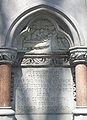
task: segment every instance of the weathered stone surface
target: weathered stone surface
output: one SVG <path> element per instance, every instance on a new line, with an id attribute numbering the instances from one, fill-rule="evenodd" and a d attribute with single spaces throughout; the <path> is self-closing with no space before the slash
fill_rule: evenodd
<path id="1" fill-rule="evenodd" d="M 0 120 L 14 120 L 16 119 L 12 116 L 0 116 Z"/>
<path id="2" fill-rule="evenodd" d="M 87 120 L 87 116 L 81 115 L 77 116 L 76 117 L 75 115 L 74 120 Z"/>
<path id="3" fill-rule="evenodd" d="M 72 113 L 73 107 L 74 109 L 73 94 L 73 82 L 71 73 L 69 68 L 55 67 L 50 67 L 46 68 L 26 68 L 18 69 L 20 68 L 15 68 L 14 73 L 14 83 L 15 101 L 15 109 L 17 114 L 31 114 L 36 113 L 34 114 L 40 113 L 38 114 L 44 113 L 48 114 L 65 113 Z"/>
<path id="4" fill-rule="evenodd" d="M 4 43 L 7 42 L 9 46 L 9 44 L 8 39 L 7 39 L 6 38 L 6 35 L 11 25 L 17 17 L 25 11 L 29 9 L 30 8 L 43 4 L 50 6 L 52 6 L 52 7 L 57 9 L 61 8 L 67 15 L 68 16 L 73 16 L 70 18 L 75 24 L 77 28 L 79 26 L 75 23 L 77 22 L 79 25 L 80 29 L 78 28 L 80 32 L 82 38 L 82 42 L 81 45 L 87 45 L 86 39 L 87 35 L 86 33 L 87 29 L 86 24 L 87 26 L 87 16 L 86 18 L 87 14 L 86 9 L 87 9 L 86 4 L 87 6 L 86 0 L 80 1 L 82 0 L 71 1 L 67 0 L 63 1 L 59 0 L 44 0 L 46 1 L 40 0 L 23 0 L 23 2 L 20 0 L 10 1 L 12 0 L 7 1 L 5 0 L 1 0 L 0 3 L 0 47 L 2 47 L 6 44 Z M 74 21 L 72 18 L 72 17 L 75 19 Z M 8 41 L 5 41 L 5 39 L 6 39 Z M 85 37 L 85 41 L 84 39 Z M 80 6 L 82 7 L 79 7 Z"/>
<path id="5" fill-rule="evenodd" d="M 20 69 L 20 68 L 14 70 L 15 75 L 14 78 L 14 97 L 15 107 L 16 113 L 25 114 L 25 113 L 30 114 L 37 113 L 54 113 L 52 114 L 59 113 L 71 113 L 73 108 L 73 97 L 72 92 L 73 94 L 72 85 L 72 80 L 71 76 L 72 76 L 68 69 L 64 68 L 51 68 L 51 66 L 48 70 L 48 68 L 38 68 L 32 69 L 34 68 L 29 68 L 25 69 L 25 68 Z M 16 29 L 18 22 L 19 23 L 19 19 L 23 18 L 25 13 L 27 14 L 31 14 L 27 12 L 31 12 L 38 11 L 34 9 L 40 6 L 47 6 L 45 9 L 47 13 L 48 14 L 51 10 L 51 12 L 56 19 L 57 17 L 62 18 L 58 20 L 61 22 L 66 23 L 66 26 L 70 26 L 69 27 L 70 31 L 70 35 L 72 36 L 74 42 L 75 42 L 74 46 L 87 46 L 87 39 L 86 41 L 87 35 L 87 0 L 75 0 L 77 1 L 69 0 L 39 0 L 13 0 L 15 1 L 9 0 L 1 0 L 0 3 L 0 47 L 2 48 L 3 46 L 7 47 L 11 47 L 12 41 L 15 36 L 14 34 L 14 30 Z M 39 114 L 38 117 L 32 115 L 32 117 L 25 115 L 27 116 L 17 116 L 18 120 L 29 120 L 34 120 L 32 119 L 39 120 L 52 120 L 69 120 L 73 119 L 69 116 L 69 118 L 63 115 L 59 115 L 58 117 L 53 115 L 49 117 L 45 116 L 42 116 L 42 118 Z M 0 120 L 11 120 L 11 118 L 10 117 L 0 116 Z M 3 56 L 6 60 L 8 56 L 1 54 L 1 60 Z M 83 53 L 79 58 L 86 58 Z M 67 31 L 67 27 L 65 28 L 63 24 L 63 29 Z M 78 119 L 84 120 L 83 119 L 80 115 Z M 77 60 L 78 55 L 76 54 L 76 55 L 71 57 L 76 57 Z M 16 32 L 17 36 L 18 34 L 19 28 Z M 84 119 L 85 120 L 85 116 L 84 115 Z M 7 80 L 6 83 L 4 84 L 7 84 Z M 39 9 L 40 10 L 43 8 Z M 22 16 L 19 15 L 24 15 Z M 26 49 L 26 44 L 25 47 Z"/>
<path id="6" fill-rule="evenodd" d="M 17 120 L 72 120 L 73 119 L 72 115 L 69 114 L 68 116 L 68 114 L 64 115 L 66 114 L 54 115 L 40 115 L 42 114 L 38 115 L 33 115 L 35 114 L 31 115 L 16 115 Z"/>

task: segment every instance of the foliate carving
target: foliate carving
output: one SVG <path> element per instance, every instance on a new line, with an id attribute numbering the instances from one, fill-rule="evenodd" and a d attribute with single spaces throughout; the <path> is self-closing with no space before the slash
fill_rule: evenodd
<path id="1" fill-rule="evenodd" d="M 35 19 L 29 22 L 29 24 L 21 31 L 19 35 L 16 39 L 18 50 L 20 52 L 27 52 L 27 51 L 31 53 L 37 53 L 37 54 L 57 52 L 67 52 L 69 48 L 71 43 L 70 42 L 71 38 L 62 30 L 59 27 L 56 21 L 53 20 L 47 16 L 46 16 L 42 15 L 44 16 L 38 17 Z"/>
<path id="2" fill-rule="evenodd" d="M 71 40 L 70 36 L 61 29 L 56 20 L 52 19 L 50 16 L 42 15 L 41 15 L 29 21 L 29 24 L 26 25 L 20 32 L 20 33 L 15 40 L 15 43 L 18 49 L 18 53 L 21 53 L 28 54 L 27 58 L 24 54 L 24 57 L 23 55 L 21 60 L 21 58 L 17 58 L 15 64 L 19 65 L 17 64 L 19 63 L 24 66 L 27 65 L 33 65 L 31 66 L 38 65 L 58 65 L 63 63 L 63 62 L 68 58 L 62 55 L 64 55 L 68 56 L 69 49 L 72 43 Z M 62 56 L 61 60 L 60 58 L 61 56 L 58 55 L 61 54 Z M 37 56 L 32 56 L 35 55 Z M 55 57 L 52 56 L 54 55 Z M 50 57 L 49 55 L 50 53 Z"/>
<path id="3" fill-rule="evenodd" d="M 16 50 L 8 48 L 0 48 L 0 63 L 10 63 L 11 64 L 15 61 L 16 57 L 16 52 L 17 54 Z"/>
<path id="4" fill-rule="evenodd" d="M 22 51 L 33 50 L 34 48 L 34 46 L 40 43 L 44 43 L 45 41 L 50 39 L 53 35 L 56 30 L 55 26 L 50 22 L 52 21 L 50 21 L 46 18 L 40 18 L 36 20 L 35 20 L 32 22 L 27 26 L 25 26 L 27 27 L 23 29 L 17 39 L 17 44 L 18 42 L 17 47 L 18 45 L 18 50 L 20 51 L 24 50 Z"/>
<path id="5" fill-rule="evenodd" d="M 40 58 L 24 58 L 21 64 L 22 65 L 56 65 L 60 63 L 61 65 L 62 63 L 63 62 L 58 60 L 60 59 L 56 58 L 46 57 L 42 57 Z"/>
<path id="6" fill-rule="evenodd" d="M 75 66 L 71 67 L 71 69 L 73 80 L 73 95 L 75 102 L 76 100 L 76 80 L 75 71 L 75 67 L 73 67 Z"/>
<path id="7" fill-rule="evenodd" d="M 68 59 L 68 55 L 63 56 L 65 55 L 26 55 L 28 56 L 25 55 L 21 58 L 20 56 L 17 60 L 16 58 L 15 66 L 16 64 L 17 66 L 21 64 L 21 66 L 48 66 L 48 65 L 52 66 L 59 65 L 63 65 L 63 62 L 67 63 Z"/>
<path id="8" fill-rule="evenodd" d="M 78 48 L 74 48 L 70 50 L 70 63 L 87 63 L 87 48 L 84 48 L 80 47 Z"/>
<path id="9" fill-rule="evenodd" d="M 81 64 L 79 63 L 83 64 L 81 63 L 86 64 L 87 62 L 87 48 L 85 47 L 80 47 L 82 46 L 78 47 L 74 47 L 70 49 L 70 63 L 73 64 Z M 71 67 L 73 78 L 73 91 L 74 99 L 76 102 L 76 81 L 75 74 L 75 70 L 74 66 Z"/>

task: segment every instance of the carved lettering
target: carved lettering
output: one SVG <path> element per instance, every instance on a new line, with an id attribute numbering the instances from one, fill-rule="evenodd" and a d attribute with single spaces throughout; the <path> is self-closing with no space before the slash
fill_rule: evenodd
<path id="1" fill-rule="evenodd" d="M 20 70 L 16 69 L 15 68 L 14 74 L 15 72 L 15 76 L 17 76 L 17 73 L 21 74 L 18 76 L 20 77 L 14 77 L 15 84 L 14 86 L 16 90 L 16 110 L 17 113 L 68 113 L 72 111 L 73 107 L 73 82 L 71 76 L 70 70 L 66 68 L 61 68 L 62 67 L 58 68 L 22 68 L 22 74 Z"/>

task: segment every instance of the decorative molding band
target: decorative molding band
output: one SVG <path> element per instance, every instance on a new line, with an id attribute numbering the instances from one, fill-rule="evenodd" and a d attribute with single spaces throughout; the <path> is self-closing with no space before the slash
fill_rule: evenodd
<path id="1" fill-rule="evenodd" d="M 17 52 L 15 49 L 7 48 L 0 48 L 0 65 L 2 63 L 6 63 L 13 64 L 16 58 Z"/>
<path id="2" fill-rule="evenodd" d="M 74 48 L 70 48 L 70 63 L 73 64 L 83 63 L 87 63 L 87 47 L 72 47 Z"/>
<path id="3" fill-rule="evenodd" d="M 64 61 L 66 64 L 68 60 L 68 55 L 62 55 L 52 54 L 54 55 L 48 54 L 50 55 L 46 54 L 48 55 L 44 54 L 35 54 L 37 55 L 30 54 L 32 55 L 26 54 L 28 55 L 25 55 L 21 57 L 18 58 L 18 56 L 16 60 L 15 66 L 21 65 L 22 66 L 52 66 L 63 65 Z"/>

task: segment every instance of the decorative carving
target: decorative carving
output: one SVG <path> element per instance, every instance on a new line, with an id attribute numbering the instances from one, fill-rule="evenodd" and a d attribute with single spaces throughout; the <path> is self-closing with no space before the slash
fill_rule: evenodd
<path id="1" fill-rule="evenodd" d="M 32 65 L 50 65 L 54 64 L 55 65 L 59 63 L 59 59 L 55 58 L 51 58 L 47 57 L 45 58 L 24 58 L 21 64 L 24 65 L 24 64 L 27 65 L 25 64 Z M 61 62 L 62 64 L 62 61 Z"/>
<path id="2" fill-rule="evenodd" d="M 73 63 L 87 63 L 87 48 L 80 48 L 82 47 L 76 48 L 76 47 L 70 50 L 70 61 L 71 65 Z"/>
<path id="3" fill-rule="evenodd" d="M 69 48 L 71 44 L 71 39 L 69 35 L 68 35 L 59 27 L 57 22 L 48 16 L 44 15 L 40 15 L 42 16 L 38 16 L 32 20 L 29 21 L 29 25 L 28 23 L 22 30 L 16 39 L 16 43 L 18 48 L 18 53 L 24 53 L 25 55 L 20 58 L 21 57 L 17 58 L 15 65 L 16 63 L 18 66 L 18 62 L 19 63 L 24 66 L 27 65 L 59 65 L 63 64 L 64 61 L 68 59 L 68 54 Z M 26 56 L 27 53 L 27 58 Z M 66 55 L 67 57 L 64 56 Z M 33 56 L 34 55 L 36 56 Z"/>
<path id="4" fill-rule="evenodd" d="M 45 15 L 38 17 L 32 21 L 30 21 L 29 25 L 28 25 L 21 31 L 20 35 L 16 38 L 17 42 L 18 50 L 20 52 L 27 52 L 36 54 L 37 52 L 37 54 L 48 53 L 67 52 L 70 46 L 70 38 L 65 32 L 61 30 L 56 22 L 56 21 L 53 20 L 47 16 L 43 16 Z"/>
<path id="5" fill-rule="evenodd" d="M 75 67 L 73 67 L 75 66 L 71 67 L 71 69 L 73 80 L 73 95 L 75 102 L 76 100 L 76 82 L 75 71 Z"/>
<path id="6" fill-rule="evenodd" d="M 73 81 L 73 93 L 74 99 L 76 102 L 76 83 L 77 82 Z"/>
<path id="7" fill-rule="evenodd" d="M 15 65 L 17 65 L 17 66 L 21 64 L 21 66 L 45 66 L 43 65 L 47 66 L 49 65 L 52 66 L 61 65 L 64 63 L 62 62 L 67 62 L 68 56 L 68 55 L 63 56 L 65 55 L 25 55 L 23 56 L 18 58 L 16 61 Z"/>
<path id="8" fill-rule="evenodd" d="M 71 66 L 73 64 L 77 64 L 81 63 L 86 64 L 87 62 L 87 48 L 85 47 L 80 47 L 82 46 L 78 47 L 74 47 L 70 49 L 70 60 Z M 74 66 L 71 67 L 73 78 L 73 91 L 74 99 L 76 102 L 76 83 L 75 74 L 75 70 Z"/>
<path id="9" fill-rule="evenodd" d="M 0 48 L 0 63 L 8 63 L 12 64 L 15 60 L 16 56 L 16 50 L 15 50 L 8 48 Z"/>

